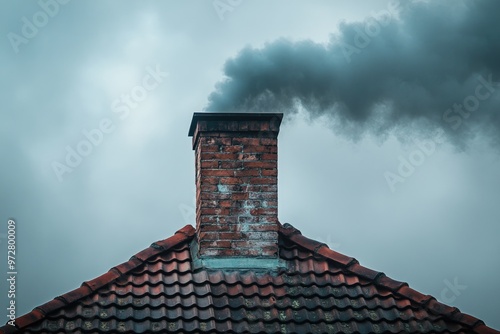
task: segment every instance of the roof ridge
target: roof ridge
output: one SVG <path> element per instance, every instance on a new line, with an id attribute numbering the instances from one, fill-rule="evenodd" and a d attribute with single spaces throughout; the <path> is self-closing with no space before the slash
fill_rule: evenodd
<path id="1" fill-rule="evenodd" d="M 321 256 L 330 260 L 340 265 L 350 272 L 356 275 L 367 279 L 373 281 L 375 285 L 385 288 L 400 296 L 404 297 L 433 313 L 442 316 L 447 319 L 469 327 L 476 333 L 481 334 L 500 334 L 500 331 L 494 329 L 489 327 L 481 320 L 468 314 L 461 312 L 458 308 L 450 306 L 440 302 L 434 297 L 430 295 L 425 295 L 409 287 L 408 283 L 395 280 L 387 276 L 383 272 L 379 272 L 360 265 L 356 259 L 337 252 L 329 248 L 327 244 L 308 238 L 302 235 L 301 231 L 297 229 L 288 223 L 283 224 L 279 223 L 279 233 L 296 244 L 312 252 L 314 256 Z"/>
<path id="2" fill-rule="evenodd" d="M 186 225 L 169 238 L 152 243 L 149 247 L 132 256 L 129 260 L 119 265 L 113 267 L 107 272 L 91 280 L 83 282 L 80 287 L 57 297 L 50 301 L 42 305 L 36 307 L 30 312 L 15 319 L 15 327 L 7 324 L 0 328 L 0 334 L 7 334 L 14 333 L 44 319 L 48 313 L 55 311 L 87 296 L 94 292 L 98 289 L 112 282 L 136 268 L 142 264 L 148 259 L 192 238 L 195 233 L 195 229 L 190 225 Z"/>

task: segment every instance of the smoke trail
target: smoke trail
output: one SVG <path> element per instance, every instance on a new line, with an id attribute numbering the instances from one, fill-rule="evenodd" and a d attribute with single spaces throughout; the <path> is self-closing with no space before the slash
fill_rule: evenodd
<path id="1" fill-rule="evenodd" d="M 327 115 L 332 118 L 335 129 L 354 138 L 366 132 L 382 135 L 410 129 L 424 132 L 442 128 L 457 146 L 461 146 L 472 136 L 479 132 L 495 143 L 500 144 L 500 86 L 494 82 L 500 75 L 500 1 L 449 1 L 434 2 L 407 2 L 399 4 L 396 11 L 385 10 L 361 22 L 340 24 L 340 33 L 332 36 L 329 44 L 319 44 L 312 41 L 292 42 L 283 38 L 259 48 L 246 47 L 234 58 L 228 60 L 224 66 L 225 79 L 217 84 L 214 92 L 210 94 L 205 111 L 281 111 L 292 114 L 302 107 L 314 117 Z"/>

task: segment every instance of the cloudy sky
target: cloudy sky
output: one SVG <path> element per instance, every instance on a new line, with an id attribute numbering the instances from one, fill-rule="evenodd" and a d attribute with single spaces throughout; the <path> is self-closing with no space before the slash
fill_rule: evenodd
<path id="1" fill-rule="evenodd" d="M 162 1 L 2 1 L 1 21 L 0 76 L 2 108 L 0 115 L 0 149 L 2 160 L 0 179 L 0 265 L 7 273 L 7 220 L 14 217 L 17 228 L 17 313 L 21 314 L 107 271 L 157 240 L 167 238 L 184 225 L 194 223 L 194 156 L 187 133 L 193 111 L 283 111 L 286 115 L 279 137 L 279 221 L 291 223 L 307 236 L 328 243 L 331 248 L 358 259 L 363 264 L 475 316 L 500 329 L 500 204 L 500 31 L 497 18 L 500 1 L 453 1 L 402 3 L 383 1 Z M 5 311 L 8 301 L 5 284 L 1 285 L 0 305 Z"/>

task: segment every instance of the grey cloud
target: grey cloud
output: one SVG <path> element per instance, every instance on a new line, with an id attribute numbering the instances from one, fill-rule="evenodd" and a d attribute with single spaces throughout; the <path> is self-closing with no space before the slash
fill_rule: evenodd
<path id="1" fill-rule="evenodd" d="M 224 65 L 225 79 L 218 83 L 205 109 L 209 111 L 223 111 L 280 110 L 293 114 L 303 107 L 314 117 L 325 115 L 331 116 L 335 129 L 355 139 L 367 131 L 379 135 L 410 129 L 420 132 L 427 132 L 441 128 L 457 146 L 463 146 L 477 132 L 487 134 L 493 142 L 499 142 L 500 118 L 497 112 L 500 102 L 496 94 L 499 87 L 495 82 L 499 78 L 500 34 L 497 14 L 500 10 L 500 1 L 448 1 L 444 2 L 401 2 L 396 10 L 387 9 L 373 15 L 362 22 L 340 24 L 340 32 L 332 36 L 329 45 L 319 44 L 308 40 L 297 42 L 281 39 L 267 44 L 259 49 L 248 46 Z"/>

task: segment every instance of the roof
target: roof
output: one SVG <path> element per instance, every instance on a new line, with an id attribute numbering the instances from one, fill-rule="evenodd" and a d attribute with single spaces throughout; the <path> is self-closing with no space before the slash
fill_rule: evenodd
<path id="1" fill-rule="evenodd" d="M 431 296 L 422 294 L 412 289 L 405 283 L 396 281 L 379 272 L 361 266 L 355 259 L 336 252 L 326 245 L 307 238 L 289 224 L 280 225 L 279 234 L 280 257 L 287 267 L 275 272 L 193 269 L 190 252 L 195 232 L 193 226 L 187 225 L 170 238 L 156 242 L 127 261 L 111 269 L 103 275 L 83 283 L 81 287 L 58 297 L 16 320 L 17 328 L 7 325 L 0 328 L 0 333 L 27 333 L 114 332 L 143 333 L 147 332 L 192 333 L 224 332 L 235 333 L 399 333 L 500 333 L 488 327 L 480 320 L 441 303 Z"/>

